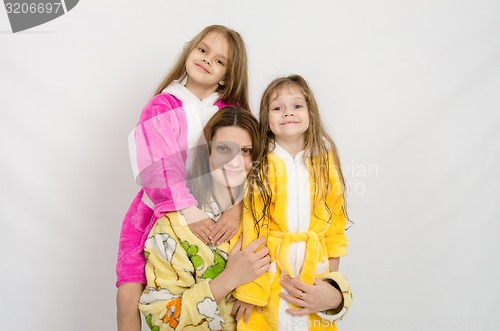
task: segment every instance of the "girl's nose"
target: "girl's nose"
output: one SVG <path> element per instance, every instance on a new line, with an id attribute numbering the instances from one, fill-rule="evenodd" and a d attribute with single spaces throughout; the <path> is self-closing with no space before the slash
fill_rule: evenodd
<path id="1" fill-rule="evenodd" d="M 207 63 L 210 67 L 211 63 L 209 59 L 205 58 L 203 58 L 203 62 Z"/>
<path id="2" fill-rule="evenodd" d="M 294 113 L 292 109 L 288 108 L 286 108 L 283 114 L 285 115 L 283 116 L 294 116 Z"/>

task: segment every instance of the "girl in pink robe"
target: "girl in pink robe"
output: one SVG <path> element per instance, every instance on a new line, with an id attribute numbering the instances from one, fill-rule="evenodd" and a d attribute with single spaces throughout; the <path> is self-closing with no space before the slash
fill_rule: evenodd
<path id="1" fill-rule="evenodd" d="M 138 124 L 129 137 L 129 144 L 133 170 L 137 181 L 142 187 L 130 206 L 124 218 L 121 231 L 116 269 L 117 277 L 117 318 L 119 331 L 132 330 L 140 331 L 140 317 L 138 307 L 138 300 L 146 283 L 145 270 L 144 245 L 148 234 L 158 218 L 172 211 L 182 211 L 188 221 L 193 232 L 206 242 L 212 236 L 209 216 L 197 207 L 198 203 L 187 187 L 186 166 L 188 149 L 193 147 L 200 136 L 204 125 L 217 110 L 228 105 L 236 105 L 249 111 L 248 98 L 248 79 L 246 49 L 241 36 L 235 31 L 220 25 L 212 25 L 207 27 L 187 43 L 176 63 L 156 91 L 154 96 L 143 109 Z M 218 238 L 225 240 L 237 231 L 240 221 L 241 207 L 229 209 L 218 222 L 218 229 L 223 228 L 225 232 L 217 233 Z"/>

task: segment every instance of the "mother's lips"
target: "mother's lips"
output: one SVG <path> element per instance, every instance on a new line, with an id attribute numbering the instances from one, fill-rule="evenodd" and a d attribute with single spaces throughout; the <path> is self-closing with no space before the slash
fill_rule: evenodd
<path id="1" fill-rule="evenodd" d="M 226 174 L 231 175 L 237 175 L 241 174 L 244 170 L 231 170 L 223 169 Z"/>

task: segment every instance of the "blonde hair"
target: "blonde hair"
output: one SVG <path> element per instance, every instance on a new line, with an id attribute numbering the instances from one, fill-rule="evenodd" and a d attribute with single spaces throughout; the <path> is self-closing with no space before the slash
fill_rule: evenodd
<path id="1" fill-rule="evenodd" d="M 293 87 L 298 89 L 302 94 L 307 104 L 309 120 L 309 127 L 305 133 L 304 154 L 304 160 L 310 163 L 313 182 L 315 183 L 314 204 L 326 203 L 326 196 L 329 190 L 339 188 L 331 188 L 329 176 L 330 171 L 329 167 L 330 155 L 333 155 L 333 160 L 340 182 L 340 194 L 343 200 L 345 191 L 345 183 L 336 146 L 322 124 L 318 106 L 314 96 L 306 80 L 301 75 L 291 75 L 286 77 L 281 77 L 272 81 L 265 90 L 261 99 L 259 115 L 260 132 L 262 137 L 266 137 L 267 142 L 263 146 L 259 164 L 252 171 L 249 185 L 255 189 L 249 191 L 251 207 L 257 199 L 262 201 L 264 210 L 259 218 L 253 209 L 252 212 L 256 225 L 265 217 L 272 219 L 269 208 L 271 200 L 271 192 L 267 176 L 268 163 L 267 155 L 274 148 L 276 141 L 275 134 L 270 130 L 269 119 L 270 104 L 281 89 Z M 330 213 L 331 220 L 331 209 L 326 206 Z M 344 204 L 344 212 L 347 216 Z"/>
<path id="2" fill-rule="evenodd" d="M 256 161 L 258 156 L 262 154 L 261 149 L 263 144 L 260 137 L 259 126 L 257 120 L 250 111 L 241 108 L 233 107 L 225 107 L 215 113 L 204 127 L 201 139 L 204 143 L 198 146 L 193 157 L 193 166 L 189 174 L 189 187 L 191 192 L 198 202 L 200 208 L 208 202 L 212 198 L 213 190 L 213 184 L 211 176 L 207 176 L 211 171 L 209 162 L 209 158 L 211 154 L 211 143 L 218 129 L 225 127 L 237 127 L 244 130 L 249 134 L 252 144 L 252 151 L 251 155 L 252 161 Z"/>
<path id="3" fill-rule="evenodd" d="M 186 77 L 186 61 L 189 55 L 198 45 L 206 35 L 212 32 L 218 33 L 225 37 L 229 45 L 229 53 L 226 76 L 224 79 L 225 84 L 218 86 L 217 91 L 220 95 L 222 100 L 233 105 L 241 107 L 244 109 L 250 109 L 249 105 L 248 88 L 248 69 L 246 48 L 243 40 L 239 33 L 222 25 L 211 25 L 206 27 L 191 40 L 185 44 L 182 52 L 169 72 L 156 90 L 154 95 L 160 94 L 165 88 L 175 80 L 181 80 Z"/>

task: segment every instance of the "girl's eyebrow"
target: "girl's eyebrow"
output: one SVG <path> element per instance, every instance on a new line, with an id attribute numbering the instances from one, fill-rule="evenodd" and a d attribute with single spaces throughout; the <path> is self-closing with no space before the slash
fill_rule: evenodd
<path id="1" fill-rule="evenodd" d="M 304 97 L 302 96 L 297 96 L 290 99 L 294 102 L 298 101 L 302 101 L 305 102 L 306 101 Z M 272 104 L 276 102 L 277 103 L 281 103 L 284 101 L 282 100 L 278 97 L 274 99 L 269 103 Z"/>

